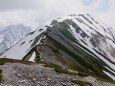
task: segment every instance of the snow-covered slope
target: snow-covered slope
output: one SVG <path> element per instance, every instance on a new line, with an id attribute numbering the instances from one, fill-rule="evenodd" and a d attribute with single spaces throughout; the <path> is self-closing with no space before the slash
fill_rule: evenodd
<path id="1" fill-rule="evenodd" d="M 114 81 L 115 79 L 115 40 L 114 29 L 106 25 L 88 14 L 80 14 L 78 15 L 75 14 L 67 16 L 60 18 L 58 18 L 38 27 L 34 32 L 32 32 L 27 36 L 20 41 L 14 46 L 9 50 L 2 55 L 1 56 L 1 57 L 17 59 L 29 60 L 33 60 L 38 61 L 41 59 L 47 62 L 53 63 L 59 65 L 63 65 L 73 69 L 78 70 L 82 72 L 94 74 L 101 77 L 101 78 L 105 78 L 110 79 L 110 76 Z"/>
<path id="2" fill-rule="evenodd" d="M 6 50 L 10 48 L 11 47 L 21 39 L 27 35 L 31 30 L 31 27 L 20 24 L 15 24 L 17 25 L 10 25 L 5 28 L 4 29 L 0 31 L 0 51 L 1 53 Z"/>
<path id="3" fill-rule="evenodd" d="M 23 59 L 23 57 L 36 45 L 32 46 L 31 46 L 34 41 L 35 38 L 39 36 L 42 32 L 46 30 L 43 26 L 44 30 L 42 31 L 41 29 L 39 32 L 39 29 L 35 31 L 31 32 L 24 38 L 15 45 L 9 50 L 4 54 L 1 56 L 2 58 L 2 56 L 5 57 L 11 58 L 14 59 Z M 39 44 L 40 41 L 39 41 L 35 44 Z M 11 53 L 11 52 L 15 52 L 16 53 Z"/>

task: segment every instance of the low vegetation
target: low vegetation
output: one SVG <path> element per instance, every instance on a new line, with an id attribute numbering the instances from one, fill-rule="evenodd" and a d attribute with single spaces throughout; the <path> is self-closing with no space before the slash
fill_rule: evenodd
<path id="1" fill-rule="evenodd" d="M 61 67 L 62 66 L 58 66 L 54 64 L 48 63 L 47 63 L 43 66 L 47 67 L 54 68 L 54 72 L 55 71 L 58 73 L 63 73 L 71 75 L 77 75 L 77 73 L 73 72 L 70 71 L 66 69 Z"/>
<path id="2" fill-rule="evenodd" d="M 88 75 L 83 73 L 79 73 L 81 72 L 77 73 L 79 77 L 80 76 L 83 77 L 87 77 Z"/>
<path id="3" fill-rule="evenodd" d="M 17 60 L 4 58 L 0 58 L 0 65 L 2 65 L 8 62 L 14 63 L 18 63 L 29 64 L 34 64 L 34 62 L 21 60 Z"/>
<path id="4" fill-rule="evenodd" d="M 72 82 L 81 86 L 93 86 L 91 83 L 79 80 L 73 80 Z"/>
<path id="5" fill-rule="evenodd" d="M 18 60 L 10 59 L 4 58 L 0 58 L 0 65 L 2 65 L 8 62 L 14 63 L 18 63 L 29 64 L 44 64 L 45 68 L 46 67 L 54 68 L 55 71 L 59 73 L 64 73 L 72 75 L 77 75 L 77 73 L 68 71 L 68 70 L 54 64 L 42 62 L 39 62 L 35 63 L 30 61 Z M 2 71 L 3 70 L 0 70 L 0 74 Z"/>

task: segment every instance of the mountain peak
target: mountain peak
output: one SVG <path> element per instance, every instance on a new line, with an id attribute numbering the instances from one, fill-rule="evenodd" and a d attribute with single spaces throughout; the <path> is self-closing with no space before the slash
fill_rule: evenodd
<path id="1" fill-rule="evenodd" d="M 7 27 L 0 31 L 0 51 L 1 53 L 6 50 L 10 48 L 21 39 L 27 35 L 31 30 L 31 27 L 23 25 L 24 24 L 15 24 L 11 25 L 8 25 Z"/>

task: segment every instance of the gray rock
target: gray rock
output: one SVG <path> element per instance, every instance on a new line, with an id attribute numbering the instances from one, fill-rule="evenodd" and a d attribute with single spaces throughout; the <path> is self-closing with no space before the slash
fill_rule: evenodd
<path id="1" fill-rule="evenodd" d="M 72 80 L 80 80 L 85 81 L 90 83 L 94 86 L 115 86 L 115 84 L 112 84 L 105 82 L 97 80 L 95 78 L 88 76 L 90 77 L 81 77 L 73 75 L 70 75 L 62 73 L 56 73 L 53 68 L 44 67 L 44 66 L 38 64 L 36 65 L 29 65 L 17 63 L 8 63 L 4 64 L 4 65 L 0 67 L 3 71 L 3 84 L 0 85 L 1 86 L 78 86 L 77 84 L 73 83 L 72 84 Z"/>

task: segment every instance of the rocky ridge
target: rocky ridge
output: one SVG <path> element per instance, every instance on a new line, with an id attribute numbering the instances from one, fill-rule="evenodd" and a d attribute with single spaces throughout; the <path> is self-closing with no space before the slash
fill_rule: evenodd
<path id="1" fill-rule="evenodd" d="M 74 80 L 82 80 L 80 81 L 91 83 L 84 86 L 115 86 L 115 84 L 112 84 L 98 80 L 90 76 L 85 77 L 75 76 L 77 75 L 72 75 L 61 73 L 59 73 L 55 72 L 53 68 L 45 67 L 44 68 L 43 64 L 38 64 L 30 65 L 19 63 L 7 63 L 5 64 L 0 66 L 0 69 L 4 70 L 3 71 L 2 76 L 3 74 L 3 80 L 1 85 L 0 86 L 79 86 L 79 85 L 72 82 Z"/>

